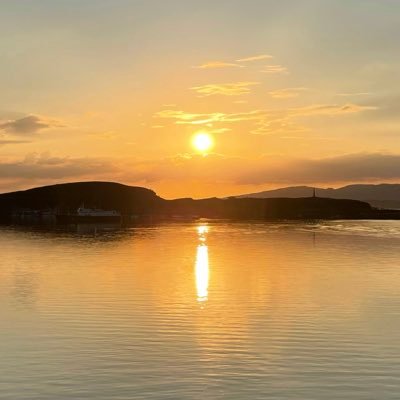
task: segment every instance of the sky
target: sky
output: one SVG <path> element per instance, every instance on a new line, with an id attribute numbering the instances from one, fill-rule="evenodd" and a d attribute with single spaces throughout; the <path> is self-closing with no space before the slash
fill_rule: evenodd
<path id="1" fill-rule="evenodd" d="M 292 185 L 335 187 L 353 183 L 400 182 L 400 1 L 394 0 L 139 0 L 2 0 L 0 18 L 0 193 L 56 183 L 93 180 L 112 181 L 151 188 L 164 198 L 230 196 Z M 213 138 L 214 146 L 205 153 L 193 147 L 193 135 L 203 132 Z"/>

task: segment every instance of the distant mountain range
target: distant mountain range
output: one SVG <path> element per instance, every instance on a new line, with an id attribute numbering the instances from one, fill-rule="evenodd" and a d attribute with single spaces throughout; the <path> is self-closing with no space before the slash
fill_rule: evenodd
<path id="1" fill-rule="evenodd" d="M 335 189 L 331 188 L 315 188 L 317 197 L 341 199 L 351 199 L 365 201 L 375 207 L 400 209 L 400 184 L 354 184 Z M 239 198 L 292 198 L 309 197 L 313 195 L 314 187 L 304 186 L 288 187 L 237 196 Z"/>

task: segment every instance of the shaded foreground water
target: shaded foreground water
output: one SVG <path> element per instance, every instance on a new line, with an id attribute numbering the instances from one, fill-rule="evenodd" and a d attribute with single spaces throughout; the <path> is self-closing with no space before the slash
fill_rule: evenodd
<path id="1" fill-rule="evenodd" d="M 106 228 L 81 227 L 76 231 L 50 231 L 4 227 L 0 229 L 0 399 L 32 400 L 87 399 L 295 399 L 307 400 L 400 399 L 400 222 L 358 221 L 338 221 L 319 224 L 290 224 L 203 222 L 139 227 L 125 230 L 114 230 Z"/>

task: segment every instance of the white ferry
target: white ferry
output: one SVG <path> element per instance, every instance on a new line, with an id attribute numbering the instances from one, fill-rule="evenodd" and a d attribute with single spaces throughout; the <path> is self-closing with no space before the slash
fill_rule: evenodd
<path id="1" fill-rule="evenodd" d="M 57 214 L 57 221 L 62 223 L 97 222 L 110 222 L 115 223 L 121 221 L 121 215 L 118 211 L 114 210 L 106 210 L 94 208 L 85 208 L 84 206 L 80 206 L 75 213 Z"/>

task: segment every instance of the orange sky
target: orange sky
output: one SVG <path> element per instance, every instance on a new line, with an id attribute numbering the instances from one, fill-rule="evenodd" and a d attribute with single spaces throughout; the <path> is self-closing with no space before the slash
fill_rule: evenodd
<path id="1" fill-rule="evenodd" d="M 0 192 L 60 182 L 87 180 L 108 180 L 149 187 L 165 198 L 224 196 L 300 184 L 332 186 L 358 182 L 397 182 L 400 174 L 399 65 L 400 3 L 387 1 L 276 1 L 243 0 L 143 2 L 98 0 L 70 1 L 37 0 L 26 7 L 20 2 L 5 0 L 0 18 L 2 104 L 0 108 Z M 201 131 L 212 135 L 215 146 L 204 155 L 192 147 L 192 136 Z"/>

